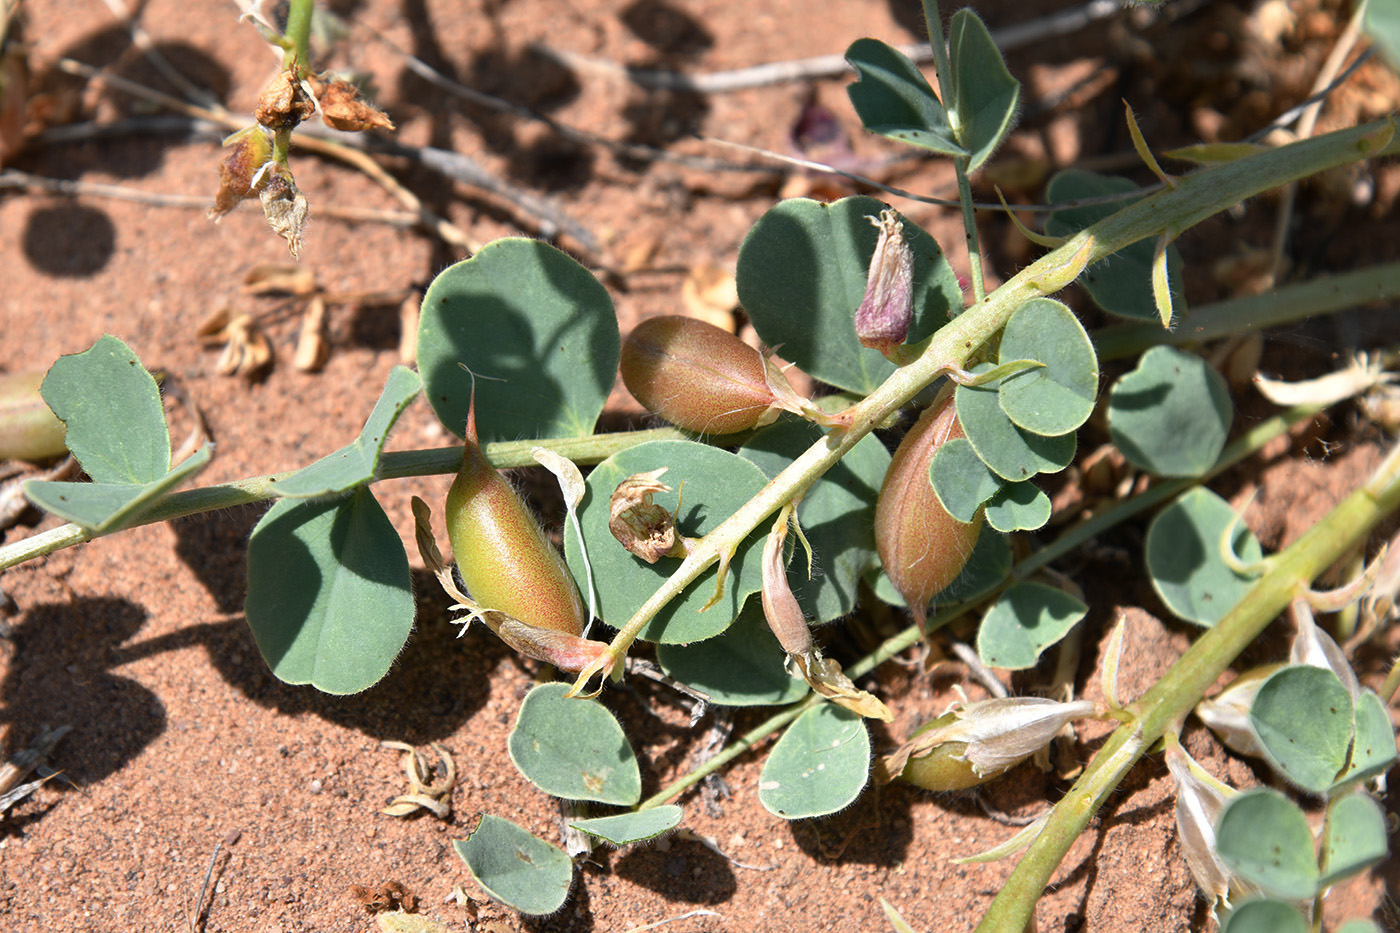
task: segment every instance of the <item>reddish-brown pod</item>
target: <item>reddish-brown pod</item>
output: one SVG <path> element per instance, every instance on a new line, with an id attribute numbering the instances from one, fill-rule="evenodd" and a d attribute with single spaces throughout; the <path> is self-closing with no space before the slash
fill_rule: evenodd
<path id="1" fill-rule="evenodd" d="M 982 526 L 981 512 L 972 523 L 960 522 L 948 513 L 936 495 L 929 478 L 929 466 L 937 450 L 950 439 L 964 436 L 956 411 L 952 395 L 926 409 L 895 451 L 878 499 L 875 521 L 876 545 L 886 573 L 906 600 L 916 621 L 923 628 L 929 601 L 957 577 L 969 558 Z"/>
<path id="2" fill-rule="evenodd" d="M 680 427 L 700 433 L 727 435 L 771 423 L 779 413 L 778 400 L 768 382 L 768 365 L 760 353 L 733 334 L 697 319 L 680 316 L 663 316 L 645 320 L 632 331 L 622 348 L 620 363 L 621 376 L 629 391 L 644 407 Z"/>
<path id="3" fill-rule="evenodd" d="M 468 419 L 463 463 L 447 495 L 446 518 L 448 533 L 461 577 L 472 599 L 484 608 L 496 610 L 529 625 L 577 636 L 582 634 L 586 612 L 567 566 L 518 495 L 482 453 L 477 437 L 473 410 Z"/>

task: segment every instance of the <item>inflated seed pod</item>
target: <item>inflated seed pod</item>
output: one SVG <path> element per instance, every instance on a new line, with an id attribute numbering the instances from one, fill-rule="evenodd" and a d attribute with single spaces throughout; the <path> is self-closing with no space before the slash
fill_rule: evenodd
<path id="1" fill-rule="evenodd" d="M 576 636 L 582 634 L 586 612 L 568 567 L 512 487 L 486 459 L 478 442 L 473 409 L 468 418 L 463 463 L 448 493 L 446 508 L 447 529 L 459 571 L 472 599 L 485 608 L 497 610 L 525 624 Z"/>
<path id="2" fill-rule="evenodd" d="M 948 513 L 936 495 L 929 478 L 929 466 L 938 448 L 952 438 L 964 436 L 957 416 L 952 395 L 925 410 L 894 453 L 878 499 L 875 520 L 875 540 L 886 573 L 908 604 L 911 612 L 922 629 L 930 599 L 954 580 L 967 562 L 979 535 L 982 521 L 981 511 L 972 523 L 962 523 Z"/>
<path id="3" fill-rule="evenodd" d="M 647 319 L 632 330 L 621 351 L 620 370 L 625 386 L 644 407 L 680 427 L 700 433 L 729 434 L 769 424 L 779 415 L 779 401 L 769 383 L 770 366 L 759 352 L 729 332 L 699 320 L 681 316 L 665 316 Z"/>
<path id="4" fill-rule="evenodd" d="M 0 459 L 46 460 L 66 453 L 64 425 L 52 412 L 40 393 L 40 386 L 45 376 L 43 372 L 31 371 L 0 375 Z"/>

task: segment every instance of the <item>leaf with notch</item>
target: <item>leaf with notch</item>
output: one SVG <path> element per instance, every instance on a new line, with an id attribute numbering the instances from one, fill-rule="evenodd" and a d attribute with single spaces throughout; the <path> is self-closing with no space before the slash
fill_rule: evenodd
<path id="1" fill-rule="evenodd" d="M 170 471 L 170 440 L 159 389 L 130 347 L 118 338 L 108 335 L 99 339 L 89 350 L 60 357 L 51 367 L 41 386 L 41 396 L 66 427 L 65 443 L 95 483 L 143 485 L 161 479 Z"/>
<path id="2" fill-rule="evenodd" d="M 1240 575 L 1225 560 L 1221 553 L 1222 536 L 1233 526 L 1228 545 L 1241 562 L 1247 565 L 1260 562 L 1262 554 L 1258 541 L 1224 500 L 1208 489 L 1197 488 L 1186 493 L 1162 510 L 1149 524 L 1145 546 L 1146 567 L 1154 589 L 1172 612 L 1180 618 L 1209 628 L 1222 618 L 1254 587 L 1254 577 Z"/>
<path id="3" fill-rule="evenodd" d="M 412 631 L 414 608 L 408 559 L 397 532 L 368 488 L 362 487 L 347 497 L 330 501 L 279 500 L 254 528 L 248 547 L 248 590 L 244 613 L 264 660 L 277 678 L 289 684 L 310 683 L 327 694 L 353 694 L 369 688 L 384 677 Z"/>
<path id="4" fill-rule="evenodd" d="M 485 813 L 476 829 L 467 840 L 453 841 L 454 849 L 477 881 L 492 897 L 527 916 L 546 916 L 557 912 L 566 902 L 573 880 L 573 863 L 565 853 L 508 820 Z"/>
<path id="5" fill-rule="evenodd" d="M 869 38 L 862 38 L 849 45 L 845 58 L 858 73 L 858 80 L 847 87 L 847 94 L 867 131 L 951 156 L 968 155 L 968 151 L 958 142 L 945 109 L 917 66 L 904 54 L 883 42 Z"/>
<path id="6" fill-rule="evenodd" d="M 988 525 L 998 532 L 1007 533 L 1036 530 L 1044 526 L 1052 513 L 1052 504 L 1047 494 L 1030 482 L 1007 483 L 988 501 L 984 513 Z"/>
<path id="7" fill-rule="evenodd" d="M 1061 590 L 1043 584 L 1022 582 L 1012 585 L 986 614 L 979 628 L 977 645 L 980 658 L 988 666 L 1013 670 L 1022 670 L 1034 667 L 1045 649 L 1060 641 L 1087 612 L 1088 607 L 1079 600 Z"/>
<path id="8" fill-rule="evenodd" d="M 610 816 L 574 821 L 569 824 L 572 828 L 602 839 L 616 846 L 620 846 L 655 838 L 669 832 L 679 825 L 683 817 L 682 807 L 675 805 L 663 805 L 654 808 Z"/>
<path id="9" fill-rule="evenodd" d="M 1192 477 L 1202 475 L 1215 464 L 1225 444 L 1232 418 L 1232 406 L 1224 380 L 1203 358 L 1171 347 L 1157 346 L 1144 353 L 1135 369 L 1120 378 L 1109 393 L 1108 422 L 1113 442 L 1133 465 L 1163 477 Z"/>
<path id="10" fill-rule="evenodd" d="M 1306 665 L 1289 665 L 1270 675 L 1259 688 L 1250 711 L 1250 723 L 1269 761 L 1282 776 L 1305 790 L 1321 794 L 1332 786 L 1346 763 L 1353 730 L 1353 704 L 1349 694 L 1335 673 L 1328 669 Z"/>
<path id="11" fill-rule="evenodd" d="M 597 699 L 567 698 L 568 684 L 548 683 L 533 688 L 523 702 L 507 743 L 512 762 L 530 782 L 553 796 L 571 800 L 586 800 L 625 806 L 639 802 L 641 788 L 639 766 L 619 723 Z"/>
<path id="12" fill-rule="evenodd" d="M 998 387 L 1000 405 L 1012 423 L 1021 428 L 1044 436 L 1056 436 L 1076 430 L 1088 419 L 1094 408 L 1099 383 L 1097 359 L 1092 342 L 1073 312 L 1061 302 L 1047 298 L 1036 298 L 1023 304 L 1010 318 L 1003 332 L 999 349 L 999 362 L 1033 359 L 1046 365 L 1020 371 L 1001 380 Z"/>
<path id="13" fill-rule="evenodd" d="M 759 787 L 760 802 L 770 813 L 788 820 L 826 815 L 844 808 L 856 799 L 867 782 L 870 763 L 870 740 L 864 721 L 856 714 L 833 703 L 822 703 L 804 713 L 790 726 L 774 747 L 761 772 Z"/>
<path id="14" fill-rule="evenodd" d="M 614 306 L 606 290 L 587 269 L 561 251 L 535 239 L 503 238 L 486 245 L 472 257 L 447 268 L 435 278 L 423 299 L 418 333 L 418 360 L 427 396 L 442 423 L 461 437 L 475 381 L 478 434 L 481 442 L 589 436 L 615 381 L 621 345 Z"/>
<path id="15" fill-rule="evenodd" d="M 981 19 L 969 9 L 961 9 L 953 15 L 949 30 L 949 55 L 953 81 L 946 105 L 957 117 L 957 137 L 964 150 L 971 154 L 967 172 L 975 171 L 991 156 L 1013 126 L 1019 104 L 1020 83 L 1009 72 L 998 48 Z"/>
<path id="16" fill-rule="evenodd" d="M 390 430 L 400 415 L 417 396 L 423 384 L 416 373 L 403 366 L 396 366 L 391 372 L 382 392 L 357 439 L 352 443 L 284 478 L 276 487 L 283 497 L 306 498 L 346 492 L 373 479 Z"/>

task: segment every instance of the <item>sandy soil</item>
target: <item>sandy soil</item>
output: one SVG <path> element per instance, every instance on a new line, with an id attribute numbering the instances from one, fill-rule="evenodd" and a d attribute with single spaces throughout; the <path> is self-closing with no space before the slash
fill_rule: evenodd
<path id="1" fill-rule="evenodd" d="M 714 839 L 732 861 L 690 840 L 595 853 L 581 864 L 571 901 L 557 917 L 527 922 L 487 901 L 450 848 L 490 812 L 557 842 L 560 811 L 511 766 L 503 740 L 537 671 L 478 629 L 456 641 L 443 598 L 420 568 L 417 629 L 390 677 L 365 694 L 341 699 L 278 683 L 264 666 L 242 617 L 247 536 L 262 511 L 250 507 L 137 529 L 38 560 L 3 574 L 5 638 L 0 639 L 0 711 L 10 752 L 26 745 L 44 723 L 74 727 L 50 759 L 72 786 L 52 781 L 0 822 L 0 914 L 9 930 L 187 930 L 215 846 L 211 891 L 196 928 L 212 931 L 366 931 L 377 924 L 351 887 L 398 882 L 449 929 L 623 931 L 671 920 L 668 931 L 884 930 L 883 897 L 917 929 L 970 930 L 1014 864 L 951 865 L 1013 833 L 969 796 L 937 797 L 899 785 L 868 791 L 847 812 L 794 824 L 769 815 L 756 800 L 762 748 L 725 770 L 728 799 L 685 798 L 688 828 Z M 450 148 L 553 204 L 597 239 L 560 241 L 609 278 L 623 324 L 680 308 L 683 277 L 701 265 L 731 268 L 744 232 L 781 194 L 812 190 L 803 177 L 639 161 L 561 139 L 544 126 L 459 102 L 415 76 L 376 32 L 455 79 L 605 137 L 738 162 L 749 159 L 691 134 L 783 151 L 809 93 L 836 113 L 866 171 L 908 189 L 946 194 L 952 175 L 940 162 L 882 162 L 893 150 L 859 134 L 839 77 L 705 95 L 640 89 L 612 74 L 568 71 L 532 49 L 532 42 L 625 65 L 707 72 L 840 51 L 859 36 L 914 42 L 917 4 L 898 0 L 775 0 L 755 6 L 715 0 L 406 0 L 333 3 L 352 29 L 330 52 L 335 67 L 370 73 L 404 145 Z M 355 299 L 331 306 L 326 367 L 305 373 L 292 366 L 300 305 L 245 293 L 248 270 L 288 256 L 249 206 L 212 225 L 199 209 L 19 189 L 0 193 L 0 371 L 42 367 L 110 332 L 125 339 L 203 412 L 218 454 L 200 482 L 218 483 L 302 466 L 354 437 L 400 351 L 399 300 L 463 253 L 424 231 L 331 218 L 331 208 L 403 209 L 353 168 L 300 154 L 294 168 L 316 212 L 300 262 L 326 291 Z M 1155 148 L 1243 135 L 1303 98 L 1345 20 L 1333 5 L 1306 0 L 1273 36 L 1269 19 L 1223 3 L 1166 17 L 1135 10 L 1011 53 L 1010 68 L 1026 82 L 1024 127 L 992 166 L 1010 197 L 1033 201 L 1047 172 L 1076 161 L 1136 173 L 1119 100 L 1129 98 Z M 114 184 L 152 195 L 211 196 L 216 185 L 219 138 L 113 87 L 59 73 L 67 56 L 173 94 L 106 6 L 93 0 L 24 0 L 36 102 L 52 130 L 117 123 L 113 134 L 35 140 L 7 166 L 50 178 Z M 1170 780 L 1158 757 L 1146 759 L 1071 852 L 1037 911 L 1041 933 L 1204 930 L 1208 922 L 1174 838 Z M 1257 491 L 1247 519 L 1269 550 L 1285 545 L 1364 476 L 1383 440 L 1347 409 L 1249 462 L 1218 485 L 1240 506 Z M 1129 573 L 1140 524 L 1061 568 L 1092 596 L 1079 682 L 1092 698 L 1097 639 L 1121 612 L 1129 618 L 1123 692 L 1140 692 L 1182 652 L 1191 637 Z M 150 0 L 137 19 L 176 68 L 235 112 L 249 112 L 276 61 L 228 2 Z M 1290 254 L 1299 277 L 1398 258 L 1400 242 L 1388 217 L 1400 178 L 1390 166 L 1309 184 L 1301 192 Z M 1240 292 L 1270 235 L 1278 200 L 1270 197 L 1212 221 L 1182 240 L 1194 303 Z M 640 754 L 648 794 L 694 766 L 703 741 L 662 689 L 640 681 L 606 696 Z M 423 203 L 478 242 L 542 229 L 529 211 L 397 157 L 384 162 Z M 1396 315 L 1375 309 L 1271 334 L 1263 352 L 1265 369 L 1320 375 L 1349 349 L 1395 342 Z M 389 818 L 378 811 L 406 786 L 398 757 L 381 740 L 442 744 L 460 768 L 450 820 Z M 872 730 L 877 748 L 890 748 L 970 683 L 960 667 L 926 677 L 891 663 L 865 682 L 898 710 L 894 723 Z M 198 337 L 200 323 L 222 308 L 259 317 L 277 360 L 253 380 L 218 373 L 220 347 Z M 1014 815 L 1036 814 L 1069 785 L 1026 764 L 986 790 L 983 803 Z M 1373 62 L 1325 110 L 1322 129 L 1392 110 L 1397 85 Z M 1338 892 L 1345 909 L 1395 923 L 1382 894 L 1400 885 L 1394 862 Z M 1227 756 L 1195 727 L 1187 747 L 1215 773 L 1241 785 L 1270 781 L 1265 769 Z M 381 484 L 379 499 L 408 539 L 410 495 L 440 500 L 446 476 Z M 1035 253 L 1004 223 L 988 220 L 992 280 L 1006 277 Z M 451 442 L 421 402 L 406 413 L 390 444 L 397 450 Z M 945 209 L 901 203 L 966 268 L 958 217 Z M 1026 20 L 1025 4 L 978 4 L 994 29 Z M 32 512 L 4 533 L 6 543 L 57 524 Z M 1384 676 L 1385 653 L 1373 650 L 1358 662 L 1370 684 Z M 616 427 L 639 413 L 619 391 L 607 416 Z M 1242 388 L 1238 425 L 1266 409 Z M 1083 730 L 1075 754 L 1086 761 L 1102 731 Z M 757 710 L 733 716 L 736 731 L 761 721 Z M 841 635 L 833 650 L 855 654 L 855 636 Z M 1048 670 L 1016 680 L 1028 691 Z"/>

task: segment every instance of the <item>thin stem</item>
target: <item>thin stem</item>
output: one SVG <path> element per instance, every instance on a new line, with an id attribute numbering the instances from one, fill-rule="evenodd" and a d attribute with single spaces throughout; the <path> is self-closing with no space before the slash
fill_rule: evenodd
<path id="1" fill-rule="evenodd" d="M 1400 449 L 1397 445 L 1366 484 L 1346 498 L 1321 521 L 1271 561 L 1268 571 L 1232 610 L 1196 642 L 1140 700 L 1126 707 L 1132 718 L 1113 733 L 1060 803 L 994 900 L 977 929 L 982 933 L 1024 929 L 1032 918 L 1035 904 L 1069 849 L 1138 758 L 1164 734 L 1171 724 L 1185 717 L 1230 663 L 1272 622 L 1297 592 L 1352 548 L 1363 542 L 1374 526 L 1400 506 Z"/>
<path id="2" fill-rule="evenodd" d="M 310 71 L 310 57 L 309 46 L 314 0 L 291 0 L 284 37 L 287 43 L 283 67 L 288 68 L 295 66 L 297 70 L 296 76 L 298 80 L 304 79 Z"/>
<path id="3" fill-rule="evenodd" d="M 529 450 L 537 446 L 546 447 L 579 464 L 595 464 L 620 451 L 648 441 L 683 439 L 691 436 L 673 427 L 648 430 L 602 434 L 588 437 L 490 443 L 485 448 L 485 455 L 498 470 L 538 465 Z M 277 483 L 297 471 L 286 471 L 213 486 L 177 492 L 162 500 L 130 527 L 271 500 L 279 497 Z M 385 453 L 380 461 L 375 480 L 455 473 L 461 466 L 461 446 Z M 93 532 L 70 523 L 0 547 L 0 570 L 93 539 Z"/>
<path id="4" fill-rule="evenodd" d="M 979 304 L 985 297 L 985 289 L 979 240 L 974 211 L 974 204 L 969 177 L 966 170 L 970 160 L 965 157 L 958 157 L 953 160 L 959 190 L 968 256 L 973 302 Z"/>

